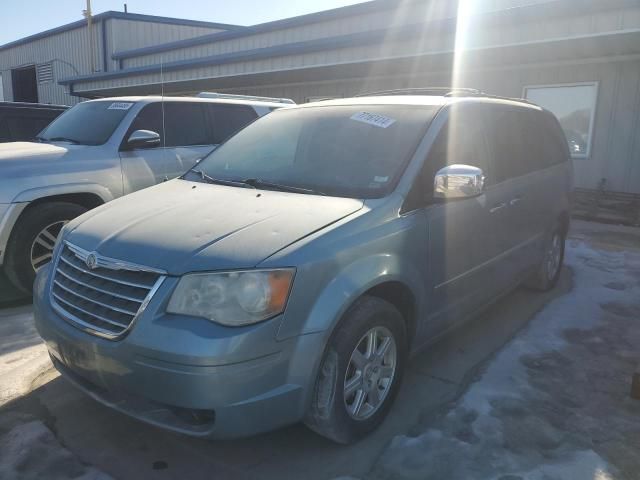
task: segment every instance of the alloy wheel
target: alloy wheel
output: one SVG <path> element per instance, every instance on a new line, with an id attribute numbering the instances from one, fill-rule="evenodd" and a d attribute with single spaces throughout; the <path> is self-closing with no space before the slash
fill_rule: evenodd
<path id="1" fill-rule="evenodd" d="M 44 228 L 35 238 L 35 239 L 31 246 L 30 257 L 32 267 L 36 272 L 45 265 L 51 261 L 56 240 L 62 229 L 69 220 L 64 220 L 53 223 Z"/>
<path id="2" fill-rule="evenodd" d="M 350 358 L 344 380 L 344 403 L 350 417 L 356 420 L 364 420 L 372 416 L 382 405 L 392 386 L 396 372 L 397 360 L 397 349 L 395 340 L 391 332 L 386 327 L 375 327 L 366 332 L 356 346 Z"/>

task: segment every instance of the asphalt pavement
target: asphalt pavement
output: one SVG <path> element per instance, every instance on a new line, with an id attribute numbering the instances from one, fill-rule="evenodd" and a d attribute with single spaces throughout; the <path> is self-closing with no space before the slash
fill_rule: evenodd
<path id="1" fill-rule="evenodd" d="M 3 270 L 0 267 L 0 308 L 5 308 L 19 304 L 29 303 L 30 299 L 29 297 L 12 286 L 8 280 Z"/>

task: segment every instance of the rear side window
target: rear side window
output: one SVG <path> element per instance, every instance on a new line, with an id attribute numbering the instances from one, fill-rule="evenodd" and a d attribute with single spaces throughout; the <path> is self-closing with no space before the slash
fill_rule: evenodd
<path id="1" fill-rule="evenodd" d="M 258 116 L 252 107 L 244 105 L 218 104 L 206 104 L 213 120 L 213 143 L 218 144 L 222 142 L 255 120 Z"/>
<path id="2" fill-rule="evenodd" d="M 563 135 L 554 118 L 548 114 L 535 110 L 521 109 L 493 108 L 488 116 L 487 129 L 493 152 L 495 181 L 498 183 L 549 167 L 567 160 L 568 154 Z"/>

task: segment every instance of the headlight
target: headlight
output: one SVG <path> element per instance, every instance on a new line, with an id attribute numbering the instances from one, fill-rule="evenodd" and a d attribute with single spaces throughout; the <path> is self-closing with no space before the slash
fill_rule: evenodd
<path id="1" fill-rule="evenodd" d="M 167 308 L 167 312 L 202 317 L 214 322 L 229 326 L 241 326 L 256 323 L 281 313 L 285 308 L 294 275 L 294 269 L 278 269 L 276 270 L 261 270 L 215 273 L 189 274 L 182 277 L 172 295 Z"/>

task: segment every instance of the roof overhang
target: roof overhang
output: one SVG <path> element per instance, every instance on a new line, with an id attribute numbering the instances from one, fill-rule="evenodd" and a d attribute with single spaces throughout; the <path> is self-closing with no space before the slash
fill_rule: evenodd
<path id="1" fill-rule="evenodd" d="M 217 88 L 238 88 L 269 85 L 314 82 L 341 79 L 372 78 L 382 76 L 425 73 L 452 72 L 456 54 L 454 49 L 401 57 L 373 59 L 359 62 L 343 63 L 246 74 L 173 81 L 164 83 L 164 93 L 181 93 Z M 635 57 L 640 56 L 640 29 L 635 29 L 588 35 L 470 49 L 459 52 L 462 59 L 459 63 L 464 71 L 503 68 L 508 68 L 554 62 L 583 62 L 591 60 Z M 143 83 L 135 85 L 115 85 L 98 88 L 82 87 L 82 81 L 74 85 L 74 95 L 86 97 L 101 97 L 123 94 L 158 94 L 160 83 Z"/>

